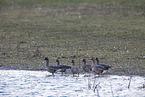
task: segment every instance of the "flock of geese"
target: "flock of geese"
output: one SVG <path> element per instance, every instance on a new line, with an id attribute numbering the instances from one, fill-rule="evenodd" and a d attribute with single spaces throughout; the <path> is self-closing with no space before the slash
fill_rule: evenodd
<path id="1" fill-rule="evenodd" d="M 52 73 L 53 77 L 54 75 L 54 73 L 58 70 L 60 70 L 61 74 L 63 75 L 64 72 L 66 75 L 66 70 L 69 69 L 71 69 L 71 71 L 73 75 L 74 78 L 75 74 L 78 74 L 79 77 L 80 70 L 78 66 L 75 66 L 75 61 L 73 60 L 71 61 L 72 65 L 71 66 L 65 65 L 61 65 L 59 59 L 56 60 L 57 64 L 58 65 L 49 65 L 49 58 L 47 57 L 46 56 L 44 60 L 46 60 L 46 68 L 48 72 Z M 92 59 L 92 65 L 88 64 L 87 65 L 86 59 L 82 59 L 83 64 L 82 67 L 85 72 L 85 74 L 86 76 L 86 73 L 90 73 L 91 71 L 95 73 L 96 74 L 98 74 L 98 76 L 102 76 L 100 75 L 105 71 L 109 70 L 111 67 L 109 65 L 101 64 L 99 62 L 99 58 L 98 57 L 94 58 L 92 56 L 91 61 Z"/>

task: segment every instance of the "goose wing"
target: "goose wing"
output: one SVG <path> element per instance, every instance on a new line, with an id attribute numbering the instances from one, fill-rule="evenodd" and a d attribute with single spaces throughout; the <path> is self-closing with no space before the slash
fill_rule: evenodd
<path id="1" fill-rule="evenodd" d="M 104 70 L 109 70 L 107 69 L 112 68 L 108 65 L 102 64 L 98 64 L 103 67 Z"/>
<path id="2" fill-rule="evenodd" d="M 88 72 L 91 71 L 92 71 L 91 65 L 89 64 L 85 64 L 87 65 L 83 66 L 83 69 Z"/>
<path id="3" fill-rule="evenodd" d="M 73 66 L 71 69 L 71 71 L 75 74 L 80 72 L 80 71 L 78 66 Z"/>
<path id="4" fill-rule="evenodd" d="M 71 67 L 72 66 L 63 65 L 59 65 L 62 69 L 65 68 L 66 69 L 70 69 Z"/>
<path id="5" fill-rule="evenodd" d="M 102 73 L 104 69 L 103 70 L 104 67 L 100 65 L 95 65 L 93 69 L 92 67 L 93 72 L 95 72 L 97 74 Z"/>

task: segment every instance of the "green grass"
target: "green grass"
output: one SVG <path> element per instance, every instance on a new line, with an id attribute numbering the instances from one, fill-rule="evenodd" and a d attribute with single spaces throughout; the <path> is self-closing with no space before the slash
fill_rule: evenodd
<path id="1" fill-rule="evenodd" d="M 94 57 L 99 56 L 101 63 L 105 63 L 111 65 L 112 67 L 110 74 L 138 74 L 142 75 L 145 74 L 145 57 L 145 34 L 144 30 L 145 24 L 144 0 L 127 0 L 129 1 L 121 0 L 62 0 L 0 0 L 0 40 L 1 44 L 0 48 L 0 56 L 1 54 L 0 62 L 1 66 L 3 66 L 18 69 L 45 69 L 45 66 L 43 62 L 43 58 L 47 55 L 50 59 L 50 64 L 56 64 L 55 59 L 59 57 L 61 59 L 61 63 L 70 64 L 70 59 L 75 59 L 77 64 L 77 65 L 81 66 L 82 62 L 81 61 L 82 58 L 86 58 L 89 60 L 87 62 L 91 64 L 91 61 L 88 59 L 92 56 Z"/>

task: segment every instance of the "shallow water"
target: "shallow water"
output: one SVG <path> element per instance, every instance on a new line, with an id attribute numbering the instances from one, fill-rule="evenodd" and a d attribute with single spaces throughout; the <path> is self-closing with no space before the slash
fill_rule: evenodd
<path id="1" fill-rule="evenodd" d="M 129 80 L 130 78 L 129 76 L 125 76 L 109 75 L 101 77 L 94 78 L 93 75 L 90 77 L 84 77 L 84 75 L 80 75 L 80 77 L 72 77 L 72 75 L 66 76 L 61 76 L 60 74 L 56 74 L 53 78 L 53 76 L 47 77 L 46 75 L 51 74 L 46 71 L 36 71 L 16 70 L 0 70 L 0 97 L 5 96 L 60 96 L 67 97 L 69 96 L 74 97 L 78 96 L 87 97 L 92 97 L 96 96 L 101 97 L 117 97 L 115 96 L 122 97 L 145 97 L 145 89 L 141 88 L 145 82 L 145 77 L 135 76 L 133 76 L 131 80 L 130 89 L 128 89 Z M 97 87 L 94 92 L 95 85 Z"/>

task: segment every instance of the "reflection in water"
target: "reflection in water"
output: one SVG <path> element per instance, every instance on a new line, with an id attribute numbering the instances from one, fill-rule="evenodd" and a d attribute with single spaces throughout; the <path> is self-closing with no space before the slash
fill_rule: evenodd
<path id="1" fill-rule="evenodd" d="M 54 76 L 46 77 L 47 71 L 35 71 L 17 70 L 0 70 L 0 97 L 5 96 L 36 96 L 34 95 L 41 96 L 87 96 L 102 96 L 100 97 L 108 96 L 112 97 L 113 96 L 118 96 L 125 97 L 123 96 L 130 97 L 136 97 L 134 96 L 140 97 L 144 97 L 145 95 L 144 90 L 145 92 L 145 88 L 141 88 L 145 81 L 145 78 L 143 77 L 137 76 L 133 76 L 130 83 L 130 89 L 128 89 L 128 86 L 130 77 L 128 76 L 120 76 L 110 75 L 102 77 L 95 78 L 91 77 L 83 77 L 83 75 L 80 75 L 80 77 L 72 77 L 72 75 L 66 76 L 61 76 L 60 74 L 56 74 L 56 76 Z"/>

